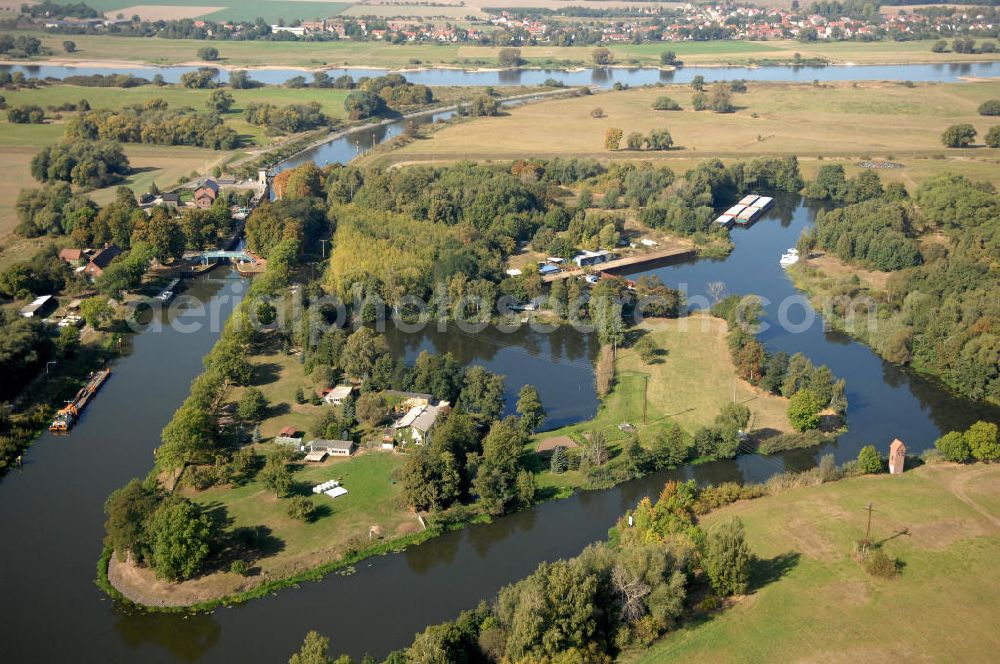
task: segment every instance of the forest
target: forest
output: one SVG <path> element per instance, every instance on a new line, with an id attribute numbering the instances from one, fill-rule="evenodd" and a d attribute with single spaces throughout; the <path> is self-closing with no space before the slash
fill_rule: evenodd
<path id="1" fill-rule="evenodd" d="M 163 145 L 181 145 L 196 146 L 219 150 L 232 149 L 239 146 L 240 138 L 236 131 L 224 125 L 220 117 L 216 114 L 201 112 L 188 108 L 169 108 L 167 102 L 162 99 L 153 99 L 116 110 L 96 109 L 78 114 L 66 124 L 65 140 L 96 140 Z"/>
<path id="2" fill-rule="evenodd" d="M 992 185 L 947 172 L 924 180 L 909 199 L 896 188 L 870 188 L 874 196 L 863 202 L 818 215 L 815 231 L 806 235 L 800 245 L 806 251 L 814 246 L 834 253 L 841 258 L 891 272 L 884 291 L 867 293 L 874 297 L 879 315 L 865 317 L 867 324 L 853 324 L 843 300 L 863 293 L 858 280 L 840 280 L 829 293 L 843 299 L 833 304 L 848 331 L 872 346 L 880 355 L 894 362 L 907 363 L 936 376 L 966 397 L 1000 403 L 1000 303 L 995 296 L 999 289 L 995 258 L 1000 254 L 1000 197 Z"/>

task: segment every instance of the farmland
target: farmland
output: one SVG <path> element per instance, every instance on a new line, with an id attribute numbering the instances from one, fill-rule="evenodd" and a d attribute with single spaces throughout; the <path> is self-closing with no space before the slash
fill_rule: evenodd
<path id="1" fill-rule="evenodd" d="M 932 53 L 930 41 L 806 43 L 789 40 L 764 41 L 716 41 L 609 45 L 617 64 L 633 66 L 659 66 L 662 51 L 673 50 L 687 65 L 746 65 L 770 61 L 791 62 L 797 52 L 803 59 L 822 58 L 836 64 L 885 64 L 969 62 L 1000 58 L 1000 54 Z M 211 43 L 220 50 L 221 66 L 285 66 L 313 68 L 323 66 L 363 66 L 401 68 L 416 64 L 476 67 L 497 65 L 499 48 L 468 44 L 426 43 L 392 45 L 384 42 L 340 40 L 325 42 L 227 41 Z M 69 55 L 61 46 L 63 36 L 37 33 L 44 45 L 53 50 L 52 62 L 89 64 L 123 62 L 164 65 L 196 61 L 196 52 L 207 43 L 202 40 L 118 37 L 105 35 L 75 35 L 77 50 Z M 592 64 L 593 46 L 562 47 L 546 45 L 521 47 L 527 66 L 567 66 Z M 311 3 L 286 3 L 297 6 Z"/>
<path id="2" fill-rule="evenodd" d="M 328 2 L 321 0 L 304 1 L 270 0 L 240 0 L 236 2 L 221 2 L 217 0 L 148 0 L 144 2 L 133 0 L 92 0 L 89 5 L 113 17 L 120 13 L 127 17 L 137 14 L 148 20 L 191 18 L 203 18 L 215 21 L 240 20 L 252 20 L 259 16 L 270 22 L 276 22 L 280 18 L 290 21 L 297 19 L 304 20 L 335 15 L 348 6 L 346 2 Z"/>
<path id="3" fill-rule="evenodd" d="M 686 86 L 639 89 L 551 101 L 512 109 L 501 117 L 482 118 L 449 126 L 393 152 L 371 157 L 380 164 L 455 160 L 469 158 L 502 160 L 523 157 L 579 156 L 621 159 L 652 158 L 682 165 L 703 157 L 742 158 L 761 155 L 798 155 L 808 174 L 816 169 L 818 159 L 842 158 L 852 162 L 864 156 L 880 157 L 891 156 L 907 165 L 886 175 L 906 180 L 919 180 L 947 164 L 972 175 L 985 173 L 995 180 L 1000 150 L 981 147 L 948 151 L 941 146 L 940 133 L 951 124 L 972 123 L 982 135 L 995 123 L 977 114 L 977 106 L 986 99 L 1000 97 L 1000 82 L 979 82 L 963 84 L 916 84 L 912 87 L 894 83 L 871 82 L 850 84 L 749 84 L 749 93 L 734 95 L 735 112 L 727 114 L 691 111 L 692 89 Z M 604 133 L 611 127 L 621 128 L 625 134 L 667 127 L 673 137 L 675 149 L 665 152 L 608 151 L 604 147 Z M 674 112 L 650 111 L 653 101 L 662 94 L 674 98 L 685 110 Z M 604 116 L 596 119 L 590 113 L 599 107 Z M 469 151 L 470 144 L 476 146 L 475 155 Z"/>
<path id="4" fill-rule="evenodd" d="M 1000 498 L 1000 466 L 932 465 L 895 476 L 863 477 L 795 490 L 717 510 L 702 520 L 708 529 L 736 515 L 743 521 L 750 546 L 765 564 L 757 588 L 730 608 L 703 622 L 674 632 L 648 651 L 628 660 L 630 664 L 650 664 L 663 661 L 728 662 L 781 661 L 852 661 L 885 662 L 919 658 L 929 661 L 985 661 L 992 658 L 1000 644 L 995 625 L 1000 618 L 1000 579 L 995 562 L 1000 553 L 1000 521 L 995 514 Z M 901 577 L 891 580 L 872 579 L 851 557 L 852 543 L 864 536 L 864 505 L 874 502 L 873 540 L 904 563 Z"/>

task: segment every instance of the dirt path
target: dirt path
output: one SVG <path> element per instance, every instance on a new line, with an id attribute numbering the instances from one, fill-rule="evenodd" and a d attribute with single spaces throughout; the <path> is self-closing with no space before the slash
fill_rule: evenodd
<path id="1" fill-rule="evenodd" d="M 951 478 L 946 482 L 946 486 L 953 492 L 956 497 L 986 519 L 996 527 L 1000 529 L 1000 517 L 992 513 L 978 503 L 968 495 L 968 485 L 973 481 L 984 476 L 1000 474 L 997 467 L 992 465 L 987 465 L 968 473 L 963 473 Z"/>

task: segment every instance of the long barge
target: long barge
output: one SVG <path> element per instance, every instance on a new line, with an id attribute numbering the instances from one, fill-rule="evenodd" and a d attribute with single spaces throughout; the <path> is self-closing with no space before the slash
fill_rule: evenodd
<path id="1" fill-rule="evenodd" d="M 66 432 L 75 424 L 83 410 L 110 375 L 110 369 L 102 369 L 95 372 L 92 372 L 86 385 L 79 390 L 73 399 L 66 406 L 59 410 L 49 427 L 52 432 Z"/>

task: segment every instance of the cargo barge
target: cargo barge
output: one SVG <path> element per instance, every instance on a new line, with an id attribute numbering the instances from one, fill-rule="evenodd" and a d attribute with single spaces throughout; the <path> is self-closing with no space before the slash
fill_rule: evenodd
<path id="1" fill-rule="evenodd" d="M 86 385 L 78 391 L 74 398 L 64 407 L 58 411 L 49 428 L 52 432 L 66 432 L 74 425 L 89 402 L 111 374 L 110 369 L 102 369 L 91 374 Z"/>

